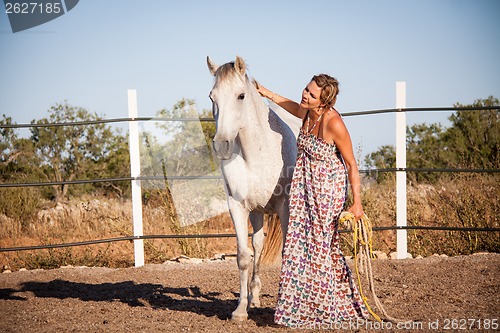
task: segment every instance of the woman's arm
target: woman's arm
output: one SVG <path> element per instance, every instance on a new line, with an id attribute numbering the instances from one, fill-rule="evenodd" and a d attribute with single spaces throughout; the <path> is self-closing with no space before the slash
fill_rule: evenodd
<path id="1" fill-rule="evenodd" d="M 351 139 L 348 131 L 339 114 L 335 114 L 327 123 L 327 128 L 333 135 L 333 139 L 344 160 L 348 173 L 348 178 L 350 183 L 353 196 L 353 205 L 347 210 L 354 214 L 356 221 L 362 217 L 364 213 L 361 201 L 361 185 L 358 167 L 354 156 Z"/>
<path id="2" fill-rule="evenodd" d="M 302 119 L 305 115 L 306 111 L 302 109 L 298 103 L 289 99 L 279 95 L 271 91 L 260 84 L 256 81 L 254 81 L 258 92 L 262 96 L 272 101 L 287 111 L 291 114 L 297 117 Z"/>

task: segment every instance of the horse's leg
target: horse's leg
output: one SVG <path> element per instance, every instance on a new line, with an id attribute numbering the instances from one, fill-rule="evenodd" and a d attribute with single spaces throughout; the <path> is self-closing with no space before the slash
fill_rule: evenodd
<path id="1" fill-rule="evenodd" d="M 264 242 L 263 219 L 263 213 L 250 213 L 250 219 L 253 230 L 252 243 L 254 251 L 254 255 L 253 272 L 252 278 L 250 286 L 250 307 L 260 307 L 260 301 L 259 297 L 261 286 L 261 282 L 259 274 L 260 258 L 262 251 Z"/>
<path id="2" fill-rule="evenodd" d="M 248 316 L 247 312 L 248 302 L 248 285 L 249 269 L 251 262 L 251 253 L 248 247 L 248 222 L 249 212 L 240 203 L 229 197 L 229 208 L 235 229 L 237 241 L 237 262 L 239 270 L 240 280 L 240 295 L 238 305 L 235 311 L 233 311 L 231 320 L 238 321 L 246 320 Z"/>

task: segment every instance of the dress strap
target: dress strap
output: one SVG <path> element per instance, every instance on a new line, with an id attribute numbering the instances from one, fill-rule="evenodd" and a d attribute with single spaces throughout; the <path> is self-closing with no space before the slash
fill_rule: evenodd
<path id="1" fill-rule="evenodd" d="M 301 129 L 303 129 L 306 122 L 306 118 L 308 121 L 309 117 L 309 114 L 310 110 L 307 110 L 307 112 L 303 119 L 302 120 L 302 125 Z"/>
<path id="2" fill-rule="evenodd" d="M 319 122 L 321 125 L 322 118 L 325 111 L 316 119 L 316 120 L 313 125 L 312 128 L 309 129 L 309 116 L 308 119 L 308 134 L 311 134 L 314 129 Z"/>
<path id="3" fill-rule="evenodd" d="M 318 124 L 320 127 L 320 129 L 323 128 L 323 124 L 322 126 L 323 120 L 327 117 L 324 117 L 325 112 L 327 114 L 329 113 L 331 109 L 327 109 L 329 110 L 326 110 L 322 113 L 320 117 L 322 119 L 318 119 Z M 320 138 L 323 139 L 321 133 L 322 132 L 318 130 L 318 137 L 322 137 Z"/>

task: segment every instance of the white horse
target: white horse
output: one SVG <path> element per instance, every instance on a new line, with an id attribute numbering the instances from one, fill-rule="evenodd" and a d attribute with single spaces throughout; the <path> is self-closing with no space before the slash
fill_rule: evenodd
<path id="1" fill-rule="evenodd" d="M 259 266 L 264 243 L 263 215 L 277 213 L 282 227 L 268 226 L 268 245 L 273 237 L 270 233 L 278 231 L 279 242 L 272 240 L 278 249 L 274 249 L 279 255 L 287 228 L 289 216 L 289 188 L 297 153 L 296 136 L 289 126 L 272 110 L 268 108 L 257 91 L 255 85 L 247 76 L 245 62 L 238 56 L 235 62 L 227 63 L 219 67 L 207 57 L 208 68 L 215 78 L 213 87 L 210 93 L 213 115 L 216 122 L 216 134 L 213 141 L 213 148 L 216 155 L 220 160 L 230 214 L 235 228 L 237 240 L 237 262 L 240 273 L 240 294 L 238 306 L 232 314 L 232 320 L 244 320 L 248 318 L 247 308 L 260 306 L 259 296 L 261 285 L 259 274 Z M 249 271 L 252 261 L 251 253 L 248 247 L 248 220 L 249 216 L 253 230 L 252 243 L 254 251 L 253 272 L 249 296 Z"/>

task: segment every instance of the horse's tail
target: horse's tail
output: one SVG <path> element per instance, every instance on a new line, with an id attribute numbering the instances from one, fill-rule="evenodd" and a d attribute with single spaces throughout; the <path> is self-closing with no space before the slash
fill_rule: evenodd
<path id="1" fill-rule="evenodd" d="M 262 265 L 269 266 L 279 264 L 281 263 L 281 256 L 283 241 L 283 237 L 280 220 L 277 214 L 267 215 L 267 224 L 268 226 L 267 235 L 265 239 L 260 261 Z"/>

